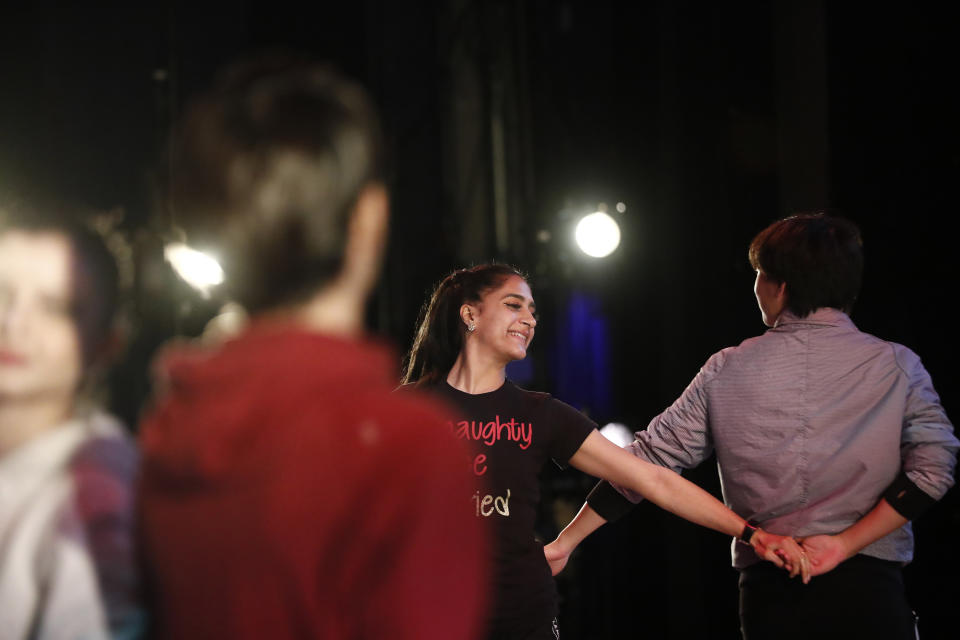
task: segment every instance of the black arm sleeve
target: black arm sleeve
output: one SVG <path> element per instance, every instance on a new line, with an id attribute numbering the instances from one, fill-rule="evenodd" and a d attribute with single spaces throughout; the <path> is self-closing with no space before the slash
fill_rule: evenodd
<path id="1" fill-rule="evenodd" d="M 909 520 L 913 520 L 937 501 L 927 494 L 909 479 L 905 471 L 901 473 L 884 493 L 883 498 L 901 515 Z"/>
<path id="2" fill-rule="evenodd" d="M 600 481 L 591 491 L 588 495 L 586 501 L 593 510 L 607 521 L 610 522 L 617 520 L 628 512 L 633 508 L 634 504 L 618 492 L 606 481 Z"/>

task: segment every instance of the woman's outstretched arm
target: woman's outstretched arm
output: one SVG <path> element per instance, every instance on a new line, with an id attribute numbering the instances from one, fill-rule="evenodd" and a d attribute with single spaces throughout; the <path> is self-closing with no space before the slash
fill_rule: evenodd
<path id="1" fill-rule="evenodd" d="M 709 493 L 671 470 L 646 462 L 608 440 L 598 431 L 593 431 L 570 459 L 570 464 L 583 472 L 631 489 L 666 510 L 692 522 L 738 538 L 748 523 Z M 757 529 L 749 541 L 758 556 L 790 571 L 791 576 L 801 574 L 805 583 L 809 580 L 809 565 L 801 547 L 790 536 L 780 536 Z M 556 546 L 552 542 L 545 551 L 555 573 L 567 562 L 563 550 L 571 549 L 605 521 L 586 504 L 555 542 L 564 541 Z M 551 561 L 550 553 L 556 555 Z"/>

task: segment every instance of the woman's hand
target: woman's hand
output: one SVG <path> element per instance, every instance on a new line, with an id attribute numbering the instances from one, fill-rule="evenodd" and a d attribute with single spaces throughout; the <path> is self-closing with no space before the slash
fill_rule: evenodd
<path id="1" fill-rule="evenodd" d="M 554 541 L 544 546 L 544 552 L 547 562 L 551 569 L 552 575 L 556 575 L 564 569 L 574 549 L 590 534 L 605 523 L 605 519 L 595 512 L 588 503 L 584 503 L 577 515 L 567 524 Z"/>
<path id="2" fill-rule="evenodd" d="M 572 549 L 566 549 L 562 544 L 559 537 L 556 540 L 544 546 L 544 552 L 547 562 L 550 567 L 552 575 L 555 576 L 561 572 L 565 567 L 569 559 Z"/>
<path id="3" fill-rule="evenodd" d="M 804 584 L 808 584 L 811 577 L 811 565 L 802 547 L 792 538 L 788 536 L 781 536 L 757 529 L 749 540 L 757 555 L 790 572 L 790 578 L 800 574 Z"/>

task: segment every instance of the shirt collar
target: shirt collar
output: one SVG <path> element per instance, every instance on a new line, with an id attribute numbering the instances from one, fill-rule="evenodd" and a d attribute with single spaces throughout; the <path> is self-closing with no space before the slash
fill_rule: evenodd
<path id="1" fill-rule="evenodd" d="M 791 325 L 804 324 L 808 324 L 831 326 L 846 326 L 853 327 L 854 325 L 849 316 L 843 311 L 829 307 L 822 307 L 801 318 L 790 311 L 785 309 L 780 315 L 775 324 L 775 328 Z"/>

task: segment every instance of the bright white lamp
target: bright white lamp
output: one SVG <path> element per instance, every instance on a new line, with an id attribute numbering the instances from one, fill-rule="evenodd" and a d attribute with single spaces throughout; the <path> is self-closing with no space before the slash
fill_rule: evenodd
<path id="1" fill-rule="evenodd" d="M 191 286 L 206 294 L 210 288 L 222 283 L 224 279 L 223 271 L 216 259 L 183 243 L 171 243 L 164 246 L 164 256 L 179 276 Z"/>
<path id="2" fill-rule="evenodd" d="M 611 254 L 619 245 L 621 236 L 619 227 L 615 220 L 605 212 L 598 211 L 583 217 L 576 226 L 575 237 L 578 246 L 587 255 L 598 258 L 602 258 Z"/>

